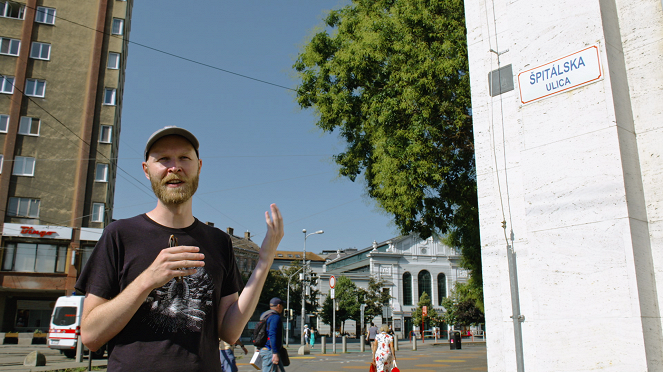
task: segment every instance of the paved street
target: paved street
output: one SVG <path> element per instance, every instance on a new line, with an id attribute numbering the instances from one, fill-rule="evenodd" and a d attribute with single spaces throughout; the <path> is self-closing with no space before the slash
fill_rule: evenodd
<path id="1" fill-rule="evenodd" d="M 402 372 L 439 372 L 452 371 L 456 372 L 487 371 L 486 348 L 483 342 L 473 343 L 463 342 L 461 350 L 450 350 L 448 342 L 435 343 L 428 341 L 422 345 L 419 341 L 417 351 L 413 351 L 410 341 L 400 341 L 399 346 L 400 350 L 396 353 L 399 367 Z M 289 372 L 309 372 L 368 371 L 370 360 L 370 349 L 363 353 L 359 349 L 359 345 L 351 342 L 348 346 L 349 353 L 340 353 L 341 345 L 337 343 L 337 354 L 331 354 L 331 344 L 327 345 L 328 354 L 320 354 L 320 344 L 316 345 L 311 355 L 298 356 L 296 345 L 290 345 L 291 365 L 285 369 Z M 37 371 L 54 371 L 66 368 L 81 367 L 86 367 L 88 362 L 77 363 L 42 345 L 28 345 L 24 346 L 10 345 L 0 345 L 0 371 L 14 371 L 18 372 Z M 22 365 L 25 356 L 33 350 L 38 350 L 46 355 L 47 367 L 26 367 Z M 256 372 L 254 368 L 249 365 L 250 353 L 246 356 L 242 355 L 240 349 L 237 350 L 239 372 Z M 93 365 L 105 365 L 107 360 L 93 360 Z"/>
<path id="2" fill-rule="evenodd" d="M 410 342 L 402 341 L 399 344 L 400 350 L 396 352 L 399 369 L 403 372 L 437 372 L 452 371 L 456 372 L 487 371 L 486 350 L 485 343 L 463 344 L 461 350 L 450 350 L 448 343 L 442 342 L 435 344 L 428 342 L 424 344 L 418 343 L 417 351 L 413 351 Z M 370 348 L 365 353 L 361 353 L 357 344 L 350 344 L 348 354 L 320 354 L 319 344 L 315 347 L 311 355 L 301 356 L 296 355 L 297 348 L 294 344 L 290 346 L 291 365 L 286 368 L 287 372 L 309 372 L 368 371 L 370 362 Z M 237 361 L 240 372 L 256 372 L 254 368 L 248 364 L 250 354 Z M 332 345 L 327 345 L 328 353 Z M 337 344 L 337 353 L 341 346 Z"/>

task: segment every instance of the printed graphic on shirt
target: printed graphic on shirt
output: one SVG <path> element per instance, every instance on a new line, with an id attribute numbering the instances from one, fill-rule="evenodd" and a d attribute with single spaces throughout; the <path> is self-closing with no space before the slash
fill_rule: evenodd
<path id="1" fill-rule="evenodd" d="M 201 332 L 206 314 L 212 310 L 214 285 L 212 280 L 203 267 L 199 267 L 194 275 L 183 277 L 181 281 L 173 279 L 161 287 L 153 290 L 147 298 L 143 306 L 147 310 L 143 320 L 152 326 L 157 331 L 164 332 Z"/>

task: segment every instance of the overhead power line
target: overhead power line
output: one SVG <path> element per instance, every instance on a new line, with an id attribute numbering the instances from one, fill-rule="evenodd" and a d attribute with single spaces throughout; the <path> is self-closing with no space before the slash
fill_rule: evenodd
<path id="1" fill-rule="evenodd" d="M 57 16 L 56 19 L 62 20 L 84 28 L 86 28 L 103 34 L 107 36 L 125 40 L 129 43 L 163 54 L 212 69 L 248 79 L 265 84 L 292 91 L 296 91 L 295 89 L 278 84 L 239 73 L 225 69 L 192 59 L 169 52 L 124 38 L 124 35 L 115 35 L 71 20 Z M 25 5 L 28 8 L 38 10 Z"/>

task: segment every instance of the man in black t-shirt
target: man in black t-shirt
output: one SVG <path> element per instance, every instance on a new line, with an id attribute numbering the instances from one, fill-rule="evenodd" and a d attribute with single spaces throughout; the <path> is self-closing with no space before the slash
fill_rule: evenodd
<path id="1" fill-rule="evenodd" d="M 109 349 L 108 372 L 125 371 L 217 371 L 221 369 L 218 345 L 220 339 L 232 343 L 238 339 L 255 308 L 278 245 L 283 235 L 283 222 L 276 204 L 270 205 L 271 213 L 265 212 L 267 231 L 255 270 L 239 296 L 242 285 L 229 234 L 202 223 L 193 217 L 191 198 L 196 191 L 202 162 L 199 158 L 198 141 L 189 131 L 175 127 L 166 127 L 155 132 L 146 143 L 143 169 L 158 199 L 155 209 L 139 216 L 113 222 L 107 226 L 75 285 L 76 290 L 86 294 L 81 327 L 81 336 L 84 344 L 94 352 L 108 342 Z"/>

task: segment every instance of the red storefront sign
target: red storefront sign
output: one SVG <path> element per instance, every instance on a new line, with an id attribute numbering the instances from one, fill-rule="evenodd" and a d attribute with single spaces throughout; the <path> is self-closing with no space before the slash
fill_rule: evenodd
<path id="1" fill-rule="evenodd" d="M 54 231 L 43 231 L 35 230 L 34 227 L 30 226 L 21 226 L 21 230 L 20 234 L 23 235 L 39 235 L 40 237 L 49 236 L 57 233 Z"/>

